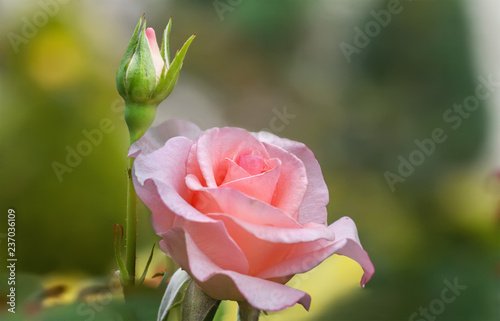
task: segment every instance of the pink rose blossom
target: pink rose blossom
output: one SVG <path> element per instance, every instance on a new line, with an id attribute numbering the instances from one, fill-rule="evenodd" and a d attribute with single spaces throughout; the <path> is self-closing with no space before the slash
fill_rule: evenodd
<path id="1" fill-rule="evenodd" d="M 239 128 L 213 128 L 203 132 L 189 122 L 169 121 L 149 131 L 131 147 L 129 156 L 136 158 L 133 170 L 134 184 L 138 195 L 152 211 L 152 226 L 161 239 L 160 248 L 191 275 L 204 292 L 216 299 L 246 301 L 255 308 L 267 311 L 277 311 L 298 303 L 308 309 L 311 299 L 308 294 L 284 285 L 294 274 L 307 272 L 333 254 L 345 255 L 357 261 L 364 270 L 361 285 L 369 281 L 374 272 L 374 267 L 359 241 L 355 224 L 349 217 L 343 217 L 327 227 L 326 206 L 329 200 L 328 190 L 323 178 L 320 167 L 312 152 L 304 144 L 275 136 L 267 132 L 251 133 Z"/>

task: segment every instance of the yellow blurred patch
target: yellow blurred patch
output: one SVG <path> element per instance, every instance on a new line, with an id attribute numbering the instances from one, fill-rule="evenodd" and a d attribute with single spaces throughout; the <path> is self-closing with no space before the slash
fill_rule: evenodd
<path id="1" fill-rule="evenodd" d="M 71 304 L 77 301 L 95 302 L 96 301 L 101 302 L 104 300 L 108 301 L 113 298 L 122 299 L 123 295 L 122 288 L 119 280 L 114 276 L 107 280 L 97 279 L 90 279 L 82 275 L 75 274 L 73 275 L 52 275 L 45 278 L 43 282 L 43 291 L 38 295 L 39 301 L 43 308 Z"/>
<path id="2" fill-rule="evenodd" d="M 443 208 L 447 209 L 446 213 L 450 214 L 452 220 L 458 224 L 469 229 L 488 230 L 493 232 L 495 227 L 495 222 L 500 200 L 499 194 L 500 188 L 494 170 L 472 171 L 466 171 L 462 170 L 453 173 L 442 180 L 439 186 L 439 192 L 441 204 Z"/>
<path id="3" fill-rule="evenodd" d="M 276 313 L 270 313 L 268 316 L 262 315 L 261 320 L 271 320 L 276 321 L 281 320 L 285 321 L 304 320 L 309 320 L 320 315 L 327 307 L 330 308 L 340 300 L 351 295 L 357 291 L 361 291 L 360 282 L 363 272 L 360 266 L 354 261 L 344 256 L 334 255 L 323 262 L 316 268 L 304 274 L 297 275 L 288 282 L 287 285 L 305 292 L 311 295 L 312 301 L 309 313 L 298 304 L 292 307 Z"/>
<path id="4" fill-rule="evenodd" d="M 85 56 L 80 45 L 72 35 L 62 29 L 46 29 L 30 41 L 34 42 L 28 47 L 27 64 L 31 78 L 43 88 L 47 90 L 56 90 L 65 87 L 74 83 L 82 77 L 84 71 L 85 61 Z"/>
<path id="5" fill-rule="evenodd" d="M 84 277 L 80 275 L 53 275 L 44 279 L 43 284 L 44 291 L 40 295 L 41 303 L 43 307 L 49 307 L 69 304 L 75 302 L 79 294 Z"/>

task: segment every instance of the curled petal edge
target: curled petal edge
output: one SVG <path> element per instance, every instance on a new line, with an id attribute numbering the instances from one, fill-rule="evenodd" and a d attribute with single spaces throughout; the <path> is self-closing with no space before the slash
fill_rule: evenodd
<path id="1" fill-rule="evenodd" d="M 311 301 L 311 297 L 306 293 L 296 289 L 278 283 L 263 279 L 241 274 L 233 271 L 223 270 L 202 253 L 190 236 L 183 228 L 177 227 L 172 229 L 164 235 L 164 240 L 160 242 L 160 246 L 170 253 L 176 262 L 192 276 L 205 293 L 216 299 L 225 300 L 247 301 L 252 306 L 257 309 L 267 311 L 279 311 L 299 303 L 308 311 Z"/>

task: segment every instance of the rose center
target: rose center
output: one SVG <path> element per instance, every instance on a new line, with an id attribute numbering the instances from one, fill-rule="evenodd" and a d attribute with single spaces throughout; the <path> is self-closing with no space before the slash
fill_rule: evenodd
<path id="1" fill-rule="evenodd" d="M 237 164 L 251 175 L 255 175 L 260 174 L 266 171 L 267 168 L 265 160 L 259 155 L 251 154 L 247 154 L 249 155 L 241 155 L 238 157 Z"/>

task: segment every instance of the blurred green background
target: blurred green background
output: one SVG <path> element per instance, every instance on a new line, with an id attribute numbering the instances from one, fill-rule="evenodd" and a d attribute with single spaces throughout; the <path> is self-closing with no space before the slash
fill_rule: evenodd
<path id="1" fill-rule="evenodd" d="M 265 316 L 266 320 L 466 320 L 500 320 L 500 184 L 495 175 L 500 165 L 500 159 L 493 157 L 500 144 L 495 134 L 500 126 L 498 93 L 485 100 L 455 128 L 443 118 L 446 112 L 475 93 L 480 77 L 487 78 L 500 63 L 500 56 L 488 59 L 492 67 L 483 63 L 482 53 L 492 52 L 484 44 L 497 44 L 500 30 L 490 28 L 497 37 L 479 39 L 477 24 L 495 20 L 478 1 L 440 1 L 310 0 L 133 1 L 0 0 L 0 150 L 1 258 L 7 257 L 5 237 L 8 208 L 16 209 L 18 320 L 84 320 L 124 320 L 109 304 L 90 313 L 78 311 L 78 301 L 30 310 L 29 301 L 40 296 L 47 284 L 105 282 L 116 268 L 112 245 L 114 223 L 124 224 L 126 177 L 127 130 L 122 117 L 123 104 L 115 89 L 115 73 L 139 16 L 145 11 L 148 25 L 156 29 L 158 36 L 172 16 L 171 51 L 178 49 L 193 32 L 197 35 L 187 55 L 177 87 L 159 109 L 156 122 L 169 118 L 188 119 L 204 129 L 216 126 L 238 126 L 254 131 L 266 129 L 308 145 L 318 158 L 330 190 L 329 223 L 347 214 L 357 223 L 359 235 L 377 270 L 365 289 L 359 288 L 360 269 L 350 261 L 336 257 L 296 281 L 297 288 L 307 289 L 314 300 L 309 314 L 298 307 Z M 406 160 L 418 147 L 414 141 L 430 139 L 435 128 L 441 128 L 448 137 L 405 178 L 398 171 L 401 156 Z M 72 166 L 67 163 L 68 150 L 75 149 L 87 139 L 83 132 L 97 130 L 103 120 L 112 122 L 112 129 Z M 153 243 L 157 241 L 145 213 L 141 217 L 139 245 L 143 262 Z M 466 287 L 452 303 L 441 303 L 441 291 L 453 280 Z M 0 319 L 10 319 L 5 303 L 6 279 L 2 273 Z M 159 298 L 156 292 L 148 303 L 139 306 L 155 315 Z M 392 190 L 387 181 L 387 171 L 402 176 Z M 57 176 L 54 162 L 67 166 L 71 170 Z M 165 261 L 159 251 L 154 262 L 160 270 Z M 419 312 L 419 307 L 429 308 L 429 318 Z"/>

